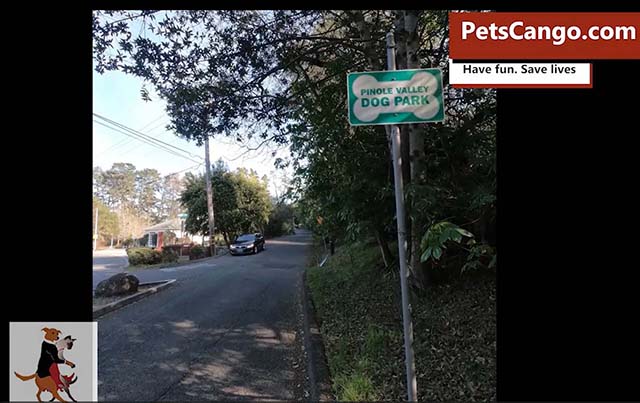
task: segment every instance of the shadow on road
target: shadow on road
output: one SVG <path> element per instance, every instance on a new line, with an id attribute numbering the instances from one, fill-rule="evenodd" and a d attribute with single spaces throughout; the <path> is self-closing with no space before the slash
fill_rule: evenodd
<path id="1" fill-rule="evenodd" d="M 178 401 L 186 398 L 196 400 L 279 399 L 294 399 L 292 391 L 296 384 L 284 389 L 282 385 L 296 382 L 292 361 L 286 360 L 287 352 L 295 342 L 295 333 L 293 329 L 286 331 L 278 330 L 287 328 L 288 324 L 278 324 L 271 326 L 261 323 L 256 323 L 226 330 L 200 329 L 193 321 L 181 321 L 154 325 L 158 332 L 173 332 L 176 336 L 211 347 L 199 350 L 197 355 L 191 355 L 187 361 L 183 351 L 188 351 L 187 346 L 164 346 L 157 353 L 165 359 L 160 361 L 148 360 L 152 364 L 145 368 L 143 373 L 149 376 L 171 379 L 164 389 L 154 391 L 152 400 Z M 133 324 L 124 329 L 131 348 L 149 342 L 140 338 L 140 332 L 137 325 Z M 123 384 L 118 386 L 119 391 L 140 387 L 140 376 L 131 376 L 127 382 L 131 385 Z M 128 360 L 119 363 L 119 371 L 134 371 L 135 363 Z M 100 398 L 122 400 L 123 396 L 119 393 L 108 393 Z"/>

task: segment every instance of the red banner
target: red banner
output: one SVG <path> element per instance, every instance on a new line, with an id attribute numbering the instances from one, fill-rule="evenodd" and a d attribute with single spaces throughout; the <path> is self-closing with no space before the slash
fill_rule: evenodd
<path id="1" fill-rule="evenodd" d="M 488 60 L 523 59 L 640 59 L 640 13 L 546 13 L 453 12 L 449 14 L 450 42 L 450 59 L 484 59 Z"/>

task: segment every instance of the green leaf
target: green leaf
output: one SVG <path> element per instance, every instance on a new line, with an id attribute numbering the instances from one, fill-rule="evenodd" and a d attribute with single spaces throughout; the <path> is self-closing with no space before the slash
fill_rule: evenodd
<path id="1" fill-rule="evenodd" d="M 464 236 L 469 237 L 474 237 L 474 235 L 470 232 L 461 228 L 456 228 L 457 232 Z"/>
<path id="2" fill-rule="evenodd" d="M 428 247 L 429 243 L 429 241 L 427 237 L 427 234 L 425 234 L 422 239 L 421 242 L 421 249 L 424 249 Z"/>
<path id="3" fill-rule="evenodd" d="M 462 237 L 460 233 L 456 231 L 453 231 L 452 236 L 451 234 L 451 239 L 456 242 L 459 243 L 462 239 Z"/>
<path id="4" fill-rule="evenodd" d="M 436 247 L 435 249 L 434 247 L 433 254 L 434 258 L 439 260 L 442 254 L 442 249 L 438 247 Z"/>
<path id="5" fill-rule="evenodd" d="M 446 241 L 450 239 L 450 234 L 448 230 L 444 230 L 439 237 L 439 242 L 440 244 L 444 244 Z"/>
<path id="6" fill-rule="evenodd" d="M 425 250 L 425 251 L 421 256 L 421 262 L 425 262 L 428 260 L 432 253 L 432 248 L 430 247 Z"/>
<path id="7" fill-rule="evenodd" d="M 491 268 L 495 267 L 497 259 L 497 255 L 498 254 L 494 255 L 489 264 L 488 267 Z"/>
<path id="8" fill-rule="evenodd" d="M 426 245 L 428 243 L 430 235 L 430 228 L 425 234 L 422 239 L 422 242 Z"/>

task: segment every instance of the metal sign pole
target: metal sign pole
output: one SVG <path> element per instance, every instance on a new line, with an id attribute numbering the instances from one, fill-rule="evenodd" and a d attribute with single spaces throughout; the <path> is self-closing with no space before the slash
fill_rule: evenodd
<path id="1" fill-rule="evenodd" d="M 401 139 L 399 127 L 396 125 L 390 125 L 389 132 L 392 143 L 392 152 L 394 172 L 395 192 L 398 240 L 401 292 L 402 302 L 403 324 L 407 386 L 407 391 L 408 401 L 417 401 L 417 384 L 415 374 L 415 365 L 413 347 L 413 329 L 411 317 L 411 310 L 409 302 L 408 277 L 406 254 L 406 236 L 405 213 L 404 196 L 400 150 Z M 388 70 L 396 70 L 395 53 L 395 40 L 392 32 L 388 32 L 386 36 Z"/>

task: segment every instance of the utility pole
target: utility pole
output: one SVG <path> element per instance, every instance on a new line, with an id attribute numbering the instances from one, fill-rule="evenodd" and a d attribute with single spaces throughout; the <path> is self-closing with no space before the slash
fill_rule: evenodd
<path id="1" fill-rule="evenodd" d="M 96 207 L 96 208 L 95 227 L 94 232 L 93 249 L 94 253 L 97 249 L 98 228 L 98 212 L 99 210 L 97 206 Z"/>
<path id="2" fill-rule="evenodd" d="M 204 141 L 205 147 L 205 153 L 206 175 L 206 190 L 207 198 L 208 216 L 209 228 L 210 248 L 212 256 L 215 256 L 214 229 L 214 227 L 213 193 L 211 181 L 211 167 L 209 153 L 209 137 L 207 134 Z"/>
<path id="3" fill-rule="evenodd" d="M 413 346 L 413 329 L 411 317 L 411 309 L 409 301 L 408 276 L 406 253 L 407 244 L 406 239 L 405 206 L 403 184 L 401 152 L 401 139 L 400 130 L 397 125 L 390 125 L 388 132 L 391 138 L 392 146 L 392 154 L 394 171 L 395 193 L 397 226 L 400 273 L 401 293 L 403 320 L 403 325 L 408 401 L 417 401 L 417 385 L 415 373 L 415 364 Z M 395 40 L 392 32 L 388 32 L 386 36 L 388 70 L 396 70 L 395 47 Z"/>

